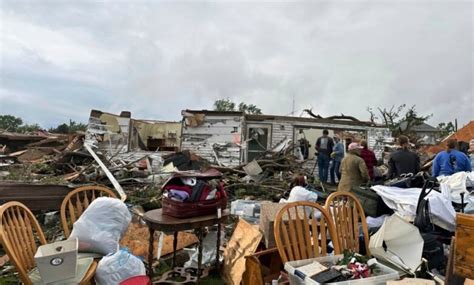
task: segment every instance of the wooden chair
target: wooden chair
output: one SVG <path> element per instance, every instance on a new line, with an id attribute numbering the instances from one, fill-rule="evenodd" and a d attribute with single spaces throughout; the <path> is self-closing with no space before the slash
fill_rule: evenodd
<path id="1" fill-rule="evenodd" d="M 340 249 L 333 221 L 329 213 L 320 205 L 310 202 L 294 202 L 288 204 L 279 211 L 275 219 L 274 226 L 275 241 L 283 263 L 290 261 L 313 258 L 328 255 L 327 244 L 328 239 L 332 240 L 335 254 L 340 254 Z M 321 214 L 320 219 L 317 216 L 318 212 Z"/>
<path id="2" fill-rule="evenodd" d="M 12 201 L 5 204 L 0 207 L 0 240 L 6 252 L 19 274 L 21 281 L 27 285 L 32 285 L 33 283 L 28 274 L 36 265 L 34 257 L 38 247 L 47 243 L 43 232 L 38 222 L 33 214 L 26 206 L 21 203 Z M 97 266 L 97 262 L 93 262 L 91 266 L 80 284 L 89 284 L 95 273 Z"/>
<path id="3" fill-rule="evenodd" d="M 71 231 L 70 229 L 71 227 L 88 207 L 92 201 L 99 197 L 106 197 L 117 198 L 115 194 L 109 188 L 98 186 L 84 186 L 76 189 L 70 192 L 63 200 L 60 211 L 62 225 L 65 236 L 67 239 L 69 236 Z"/>
<path id="4" fill-rule="evenodd" d="M 327 198 L 325 206 L 326 210 L 330 213 L 334 221 L 337 235 L 341 248 L 351 250 L 358 253 L 360 252 L 359 235 L 360 235 L 359 222 L 361 223 L 364 237 L 364 242 L 367 255 L 370 255 L 369 248 L 369 238 L 368 229 L 365 216 L 364 211 L 359 201 L 354 194 L 344 191 L 334 192 Z"/>

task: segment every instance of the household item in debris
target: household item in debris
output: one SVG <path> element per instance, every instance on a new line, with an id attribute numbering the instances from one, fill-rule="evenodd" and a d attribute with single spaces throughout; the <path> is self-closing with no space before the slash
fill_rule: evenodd
<path id="1" fill-rule="evenodd" d="M 145 267 L 143 262 L 137 257 L 132 254 L 126 250 L 120 250 L 112 254 L 105 256 L 99 261 L 96 272 L 95 279 L 98 284 L 103 285 L 116 285 L 132 277 L 137 276 L 145 275 L 146 273 Z"/>
<path id="2" fill-rule="evenodd" d="M 258 226 L 249 224 L 244 220 L 240 219 L 235 228 L 233 233 L 224 251 L 224 261 L 222 270 L 222 274 L 225 284 L 232 285 L 240 285 L 246 268 L 246 261 L 245 257 L 254 254 L 262 238 L 262 233 L 258 230 Z"/>
<path id="3" fill-rule="evenodd" d="M 334 224 L 331 216 L 324 207 L 318 204 L 310 202 L 295 202 L 287 204 L 277 213 L 274 224 L 274 234 L 277 247 L 283 262 L 305 259 L 327 255 L 330 251 L 327 243 L 330 238 L 333 245 L 335 254 L 340 254 L 340 249 Z"/>
<path id="4" fill-rule="evenodd" d="M 280 276 L 280 271 L 283 266 L 283 264 L 277 248 L 272 248 L 265 250 L 256 252 L 253 254 L 245 256 L 245 271 L 242 278 L 242 285 L 262 285 L 267 284 L 276 279 Z"/>
<path id="5" fill-rule="evenodd" d="M 339 244 L 341 248 L 354 251 L 355 252 L 370 255 L 368 248 L 369 242 L 369 236 L 368 229 L 364 212 L 360 203 L 354 194 L 347 192 L 338 191 L 331 194 L 327 199 L 325 205 L 326 210 L 331 214 L 334 220 L 337 236 L 339 240 Z M 361 234 L 365 243 L 361 246 L 359 242 Z M 365 252 L 360 252 L 362 248 Z M 361 226 L 359 228 L 359 222 Z"/>
<path id="6" fill-rule="evenodd" d="M 396 187 L 403 188 L 409 188 L 411 187 L 411 183 L 413 179 L 414 176 L 413 173 L 410 173 L 406 174 L 401 174 L 400 176 L 387 181 L 385 183 L 386 186 Z"/>
<path id="7" fill-rule="evenodd" d="M 148 276 L 144 275 L 140 276 L 135 276 L 127 279 L 121 282 L 120 285 L 150 285 L 152 284 L 150 279 Z"/>
<path id="8" fill-rule="evenodd" d="M 286 262 L 284 266 L 285 271 L 288 272 L 290 283 L 292 285 L 318 285 L 322 284 L 311 278 L 313 276 L 307 276 L 298 272 L 298 268 L 302 267 L 315 262 L 326 265 L 336 265 L 339 260 L 343 258 L 343 255 L 334 255 L 332 256 L 328 256 L 308 259 Z M 331 283 L 325 283 L 323 284 L 346 285 L 385 285 L 387 281 L 400 279 L 397 271 L 376 261 L 375 266 L 375 272 L 372 276 L 367 278 L 342 281 Z"/>
<path id="9" fill-rule="evenodd" d="M 454 252 L 455 250 L 454 259 L 454 273 L 465 278 L 474 279 L 474 256 L 472 253 L 474 250 L 474 216 L 472 215 L 458 213 L 456 219 L 457 229 L 456 227 L 455 241 Z"/>
<path id="10" fill-rule="evenodd" d="M 178 232 L 183 231 L 194 230 L 199 240 L 199 253 L 197 274 L 199 279 L 201 275 L 202 247 L 204 228 L 210 226 L 217 225 L 217 231 L 221 232 L 221 223 L 225 222 L 230 214 L 228 210 L 222 210 L 221 215 L 215 214 L 204 216 L 198 216 L 190 218 L 175 218 L 169 215 L 165 215 L 163 209 L 157 209 L 146 212 L 143 216 L 143 218 L 147 225 L 150 231 L 148 262 L 148 275 L 151 279 L 153 276 L 153 261 L 154 253 L 153 249 L 154 239 L 154 231 L 173 232 L 174 239 L 173 240 L 173 260 L 172 267 L 175 267 L 176 263 L 176 253 Z M 220 235 L 217 235 L 217 248 L 220 248 Z M 219 250 L 217 250 L 216 256 L 217 264 L 219 266 Z"/>
<path id="11" fill-rule="evenodd" d="M 245 219 L 246 221 L 250 223 L 254 223 L 254 224 L 259 222 L 261 210 L 261 201 L 247 200 L 243 200 L 239 199 L 231 202 L 231 214 L 234 215 L 238 216 L 241 218 Z"/>
<path id="12" fill-rule="evenodd" d="M 369 185 L 359 185 L 361 186 L 356 186 L 351 189 L 351 191 L 356 197 L 359 201 L 363 209 L 366 216 L 376 217 L 390 213 L 394 212 L 388 208 L 385 204 L 382 199 L 375 191 L 371 190 Z"/>
<path id="13" fill-rule="evenodd" d="M 429 199 L 426 199 L 429 194 L 433 189 L 434 185 L 431 181 L 426 181 L 423 186 L 421 190 L 420 195 L 418 199 L 416 211 L 416 215 L 414 221 L 414 225 L 418 227 L 421 232 L 425 233 L 429 233 L 434 231 L 434 225 L 431 220 L 431 213 L 430 208 Z M 427 190 L 429 186 L 431 186 L 429 190 Z"/>
<path id="14" fill-rule="evenodd" d="M 227 205 L 227 194 L 220 179 L 223 174 L 213 168 L 205 172 L 177 172 L 163 184 L 162 189 L 164 191 L 172 189 L 177 190 L 189 191 L 190 199 L 185 201 L 176 201 L 163 194 L 162 203 L 163 214 L 178 218 L 185 218 L 210 215 L 215 214 L 220 210 L 226 209 Z M 192 187 L 184 184 L 182 178 L 196 178 L 196 185 Z M 215 197 L 216 198 L 207 200 L 208 194 L 213 191 L 214 186 L 216 190 Z M 213 183 L 209 182 L 213 179 Z"/>
<path id="15" fill-rule="evenodd" d="M 34 257 L 43 282 L 46 283 L 51 283 L 75 277 L 76 273 L 77 265 L 78 243 L 78 239 L 69 239 L 71 240 L 61 241 L 43 245 L 38 248 Z"/>
<path id="16" fill-rule="evenodd" d="M 429 233 L 421 233 L 422 237 L 424 241 L 422 256 L 424 258 L 428 261 L 428 266 L 430 270 L 432 269 L 443 270 L 446 266 L 446 262 L 447 260 L 444 254 L 443 244 L 437 239 L 437 236 Z"/>
<path id="17" fill-rule="evenodd" d="M 259 228 L 263 233 L 263 237 L 266 248 L 271 248 L 276 247 L 274 231 L 274 223 L 277 213 L 287 204 L 283 203 L 275 203 L 267 201 L 262 201 L 260 205 L 260 213 Z"/>
<path id="18" fill-rule="evenodd" d="M 29 273 L 36 268 L 34 254 L 37 250 L 38 246 L 47 244 L 44 234 L 36 218 L 26 206 L 18 202 L 9 202 L 4 204 L 0 208 L 0 241 L 10 260 L 15 267 L 19 275 L 20 280 L 27 285 L 32 285 L 36 279 L 30 277 Z M 97 263 L 93 262 L 89 264 L 80 284 L 88 284 L 94 275 Z M 22 240 L 25 242 L 19 243 L 17 240 Z"/>
<path id="19" fill-rule="evenodd" d="M 72 225 L 79 219 L 82 214 L 96 198 L 102 197 L 106 197 L 117 198 L 111 189 L 101 186 L 96 186 L 92 185 L 90 186 L 85 186 L 77 188 L 71 192 L 63 199 L 60 210 L 61 221 L 64 233 L 66 238 L 68 238 L 70 234 Z"/>
<path id="20" fill-rule="evenodd" d="M 407 222 L 395 214 L 388 218 L 387 218 L 381 228 L 370 238 L 369 247 L 371 254 L 381 261 L 387 262 L 405 271 L 413 274 L 422 262 L 421 258 L 422 254 L 424 241 L 417 227 Z"/>
<path id="21" fill-rule="evenodd" d="M 79 242 L 79 252 L 86 252 L 99 253 L 103 255 L 114 253 L 119 249 L 119 242 L 123 237 L 131 220 L 131 215 L 126 205 L 119 199 L 105 197 L 101 197 L 94 200 L 74 224 L 71 238 L 78 238 Z"/>

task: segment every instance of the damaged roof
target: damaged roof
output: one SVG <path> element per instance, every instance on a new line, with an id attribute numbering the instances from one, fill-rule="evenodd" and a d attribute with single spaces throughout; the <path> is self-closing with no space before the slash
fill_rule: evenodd
<path id="1" fill-rule="evenodd" d="M 353 117 L 340 115 L 326 118 L 297 117 L 293 116 L 267 115 L 245 114 L 244 112 L 236 111 L 220 111 L 198 110 L 191 110 L 187 109 L 182 111 L 183 116 L 186 113 L 195 114 L 199 114 L 219 116 L 244 116 L 246 120 L 251 121 L 270 121 L 274 120 L 279 121 L 284 121 L 305 122 L 333 124 L 348 125 L 359 126 L 380 127 L 384 127 L 369 121 L 361 121 Z"/>

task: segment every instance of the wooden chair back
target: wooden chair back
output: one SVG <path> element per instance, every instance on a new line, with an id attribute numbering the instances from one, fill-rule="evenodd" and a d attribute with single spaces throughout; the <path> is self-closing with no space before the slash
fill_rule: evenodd
<path id="1" fill-rule="evenodd" d="M 290 261 L 305 259 L 328 255 L 328 239 L 333 240 L 334 254 L 340 254 L 340 249 L 333 221 L 331 217 L 324 207 L 318 204 L 310 202 L 294 202 L 289 203 L 280 210 L 276 216 L 274 223 L 274 232 L 276 244 L 283 263 Z"/>
<path id="2" fill-rule="evenodd" d="M 19 274 L 20 279 L 24 284 L 29 285 L 33 284 L 27 273 L 36 266 L 34 256 L 39 245 L 43 245 L 47 243 L 43 232 L 38 222 L 33 214 L 26 206 L 21 203 L 13 201 L 2 205 L 0 208 L 0 240 L 6 252 Z"/>
<path id="3" fill-rule="evenodd" d="M 62 224 L 64 233 L 66 238 L 68 238 L 71 232 L 71 228 L 73 224 L 77 221 L 82 214 L 87 208 L 94 199 L 101 197 L 106 197 L 117 198 L 113 191 L 108 188 L 100 186 L 84 186 L 76 189 L 70 192 L 63 200 L 60 211 L 61 219 Z"/>
<path id="4" fill-rule="evenodd" d="M 360 246 L 359 239 L 360 233 L 359 222 L 361 223 L 362 231 L 364 238 L 364 242 L 367 255 L 370 255 L 369 248 L 369 237 L 365 214 L 363 209 L 359 201 L 355 195 L 346 191 L 339 191 L 331 194 L 327 199 L 325 205 L 326 210 L 330 213 L 334 221 L 337 235 L 341 248 L 351 250 L 358 253 L 360 252 Z"/>

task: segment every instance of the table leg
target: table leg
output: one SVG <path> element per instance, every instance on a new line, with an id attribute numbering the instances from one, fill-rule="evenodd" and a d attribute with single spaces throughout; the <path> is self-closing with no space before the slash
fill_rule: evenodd
<path id="1" fill-rule="evenodd" d="M 202 246 L 203 240 L 203 229 L 198 229 L 198 237 L 199 241 L 198 254 L 198 261 L 197 276 L 197 280 L 198 284 L 201 276 L 202 259 L 202 255 L 203 245 Z"/>
<path id="2" fill-rule="evenodd" d="M 178 233 L 179 232 L 175 231 L 173 237 L 173 252 L 172 267 L 173 269 L 176 265 L 176 257 L 177 245 L 178 237 Z"/>
<path id="3" fill-rule="evenodd" d="M 216 270 L 219 270 L 219 264 L 220 251 L 219 253 L 220 247 L 221 229 L 221 225 L 220 221 L 217 225 L 217 240 L 216 257 Z"/>
<path id="4" fill-rule="evenodd" d="M 149 242 L 148 261 L 148 276 L 152 281 L 153 275 L 153 266 L 154 248 L 154 234 L 155 230 L 150 227 L 149 228 Z"/>

